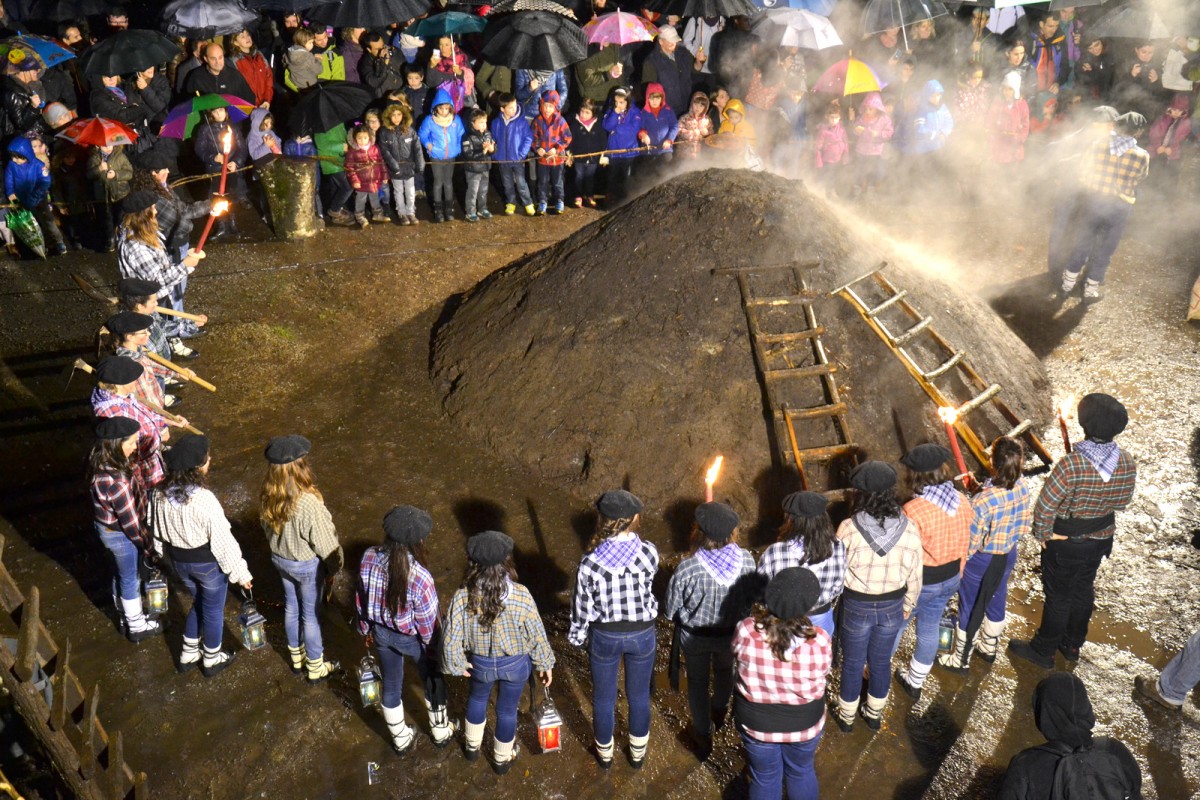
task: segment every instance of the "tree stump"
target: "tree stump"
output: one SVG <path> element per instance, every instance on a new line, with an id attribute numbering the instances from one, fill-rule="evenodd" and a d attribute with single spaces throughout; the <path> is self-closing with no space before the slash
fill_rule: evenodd
<path id="1" fill-rule="evenodd" d="M 277 157 L 268 164 L 255 167 L 267 198 L 270 211 L 272 228 L 277 238 L 286 241 L 308 238 L 314 236 L 319 229 L 315 203 L 317 166 L 312 160 L 299 158 Z"/>

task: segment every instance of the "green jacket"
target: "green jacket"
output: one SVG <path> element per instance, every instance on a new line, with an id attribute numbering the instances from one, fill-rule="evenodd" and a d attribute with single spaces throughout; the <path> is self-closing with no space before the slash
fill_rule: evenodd
<path id="1" fill-rule="evenodd" d="M 319 163 L 322 174 L 334 174 L 344 172 L 344 158 L 347 147 L 347 132 L 344 125 L 340 124 L 327 131 L 313 135 L 313 142 L 321 159 Z"/>

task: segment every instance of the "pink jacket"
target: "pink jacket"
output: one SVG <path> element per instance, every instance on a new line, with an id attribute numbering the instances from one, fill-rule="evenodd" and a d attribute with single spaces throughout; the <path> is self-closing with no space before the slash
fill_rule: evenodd
<path id="1" fill-rule="evenodd" d="M 1029 107 L 1024 99 L 1017 99 L 1010 105 L 1002 99 L 997 99 L 991 106 L 987 114 L 986 123 L 991 159 L 996 163 L 1013 163 L 1022 161 L 1025 155 L 1024 146 L 1030 132 Z"/>
<path id="2" fill-rule="evenodd" d="M 831 126 L 823 122 L 819 127 L 814 145 L 815 166 L 819 169 L 828 164 L 836 164 L 848 162 L 849 158 L 849 143 L 845 127 L 841 123 Z"/>
<path id="3" fill-rule="evenodd" d="M 894 131 L 892 120 L 887 114 L 882 99 L 878 93 L 869 93 L 860 105 L 859 114 L 854 123 L 853 130 L 855 138 L 854 154 L 874 157 L 881 156 L 886 142 L 892 138 Z M 867 120 L 864 112 L 870 108 L 875 109 L 878 113 L 874 119 Z"/>

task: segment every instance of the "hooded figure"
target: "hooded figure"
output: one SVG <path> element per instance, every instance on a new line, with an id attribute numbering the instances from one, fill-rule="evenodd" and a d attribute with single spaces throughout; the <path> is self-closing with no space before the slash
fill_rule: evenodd
<path id="1" fill-rule="evenodd" d="M 709 114 L 710 100 L 703 91 L 693 93 L 688 111 L 678 118 L 679 127 L 675 142 L 675 150 L 679 157 L 694 158 L 699 156 L 702 140 L 714 132 L 712 119 Z"/>
<path id="2" fill-rule="evenodd" d="M 954 122 L 950 111 L 943 101 L 944 91 L 942 84 L 936 80 L 929 80 L 923 88 L 921 100 L 917 108 L 914 121 L 914 136 L 909 149 L 914 153 L 928 153 L 940 150 L 953 130 Z"/>
<path id="3" fill-rule="evenodd" d="M 1005 75 L 1001 85 L 1001 96 L 994 100 L 988 111 L 987 120 L 987 130 L 991 157 L 994 163 L 1014 163 L 1024 160 L 1024 145 L 1030 133 L 1030 117 L 1028 105 L 1021 95 L 1021 80 L 1018 74 L 1011 72 Z"/>
<path id="4" fill-rule="evenodd" d="M 718 133 L 729 133 L 752 142 L 755 138 L 755 132 L 751 123 L 746 119 L 744 106 L 741 100 L 730 99 L 721 113 L 722 121 Z M 737 115 L 736 119 L 730 115 Z"/>
<path id="5" fill-rule="evenodd" d="M 1190 135 L 1192 128 L 1189 111 L 1189 97 L 1187 93 L 1180 92 L 1175 94 L 1169 107 L 1151 126 L 1148 133 L 1148 150 L 1153 160 L 1163 156 L 1170 162 L 1179 162 L 1182 150 L 1181 145 Z"/>
<path id="6" fill-rule="evenodd" d="M 247 138 L 247 149 L 251 161 L 257 162 L 261 159 L 282 153 L 281 143 L 272 126 L 264 128 L 264 122 L 270 114 L 269 110 L 262 108 L 257 108 L 250 114 L 249 132 Z"/>
<path id="7" fill-rule="evenodd" d="M 642 143 L 650 148 L 650 155 L 660 155 L 669 152 L 678 133 L 679 125 L 676 114 L 667 103 L 665 91 L 659 83 L 650 83 L 646 89 L 646 99 L 641 114 L 642 124 L 639 136 Z M 653 101 L 655 97 L 659 98 L 656 105 Z"/>

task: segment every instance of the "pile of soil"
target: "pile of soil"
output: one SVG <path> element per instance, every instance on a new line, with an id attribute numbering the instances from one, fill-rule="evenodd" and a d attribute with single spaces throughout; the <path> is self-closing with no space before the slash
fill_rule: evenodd
<path id="1" fill-rule="evenodd" d="M 1037 358 L 989 307 L 960 288 L 942 282 L 848 227 L 800 182 L 738 170 L 709 170 L 679 175 L 547 250 L 512 263 L 451 302 L 433 342 L 432 372 L 447 411 L 460 427 L 506 457 L 587 496 L 624 484 L 666 518 L 687 513 L 703 492 L 703 470 L 716 453 L 726 457 L 717 492 L 749 520 L 774 523 L 781 493 L 795 488 L 796 477 L 778 461 L 778 446 L 788 447 L 766 409 L 767 386 L 756 367 L 737 280 L 713 269 L 820 262 L 805 273 L 807 289 L 820 295 L 811 308 L 827 332 L 822 338 L 848 410 L 849 438 L 859 450 L 851 457 L 805 470 L 814 489 L 840 488 L 854 460 L 877 458 L 893 461 L 916 443 L 945 440 L 933 402 L 847 300 L 825 294 L 887 262 L 886 274 L 912 301 L 988 382 L 1000 383 L 1004 402 L 1038 429 L 1052 417 L 1048 382 Z M 796 428 L 800 448 L 834 443 L 837 431 L 828 418 Z M 829 399 L 818 378 L 785 397 L 793 407 L 819 406 Z M 765 330 L 796 330 L 795 306 L 764 310 L 759 317 Z M 1012 427 L 986 408 L 970 418 L 985 441 Z M 946 355 L 920 335 L 908 350 L 927 369 L 945 360 Z M 959 403 L 976 394 L 951 375 L 939 383 Z M 789 367 L 813 363 L 811 345 L 803 345 L 784 357 Z M 913 324 L 896 308 L 886 325 L 896 333 Z M 755 295 L 783 296 L 797 287 L 759 285 Z M 872 305 L 886 295 L 864 292 Z M 791 280 L 791 270 L 772 274 Z"/>

